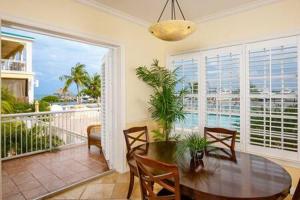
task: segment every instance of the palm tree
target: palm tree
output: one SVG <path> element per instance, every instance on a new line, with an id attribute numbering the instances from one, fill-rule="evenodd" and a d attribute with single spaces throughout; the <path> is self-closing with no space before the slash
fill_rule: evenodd
<path id="1" fill-rule="evenodd" d="M 88 75 L 86 78 L 86 79 L 83 84 L 85 88 L 80 92 L 91 97 L 95 99 L 101 97 L 101 76 L 99 74 L 95 73 L 94 75 L 90 76 Z"/>
<path id="2" fill-rule="evenodd" d="M 14 105 L 16 101 L 15 97 L 11 94 L 7 88 L 3 88 L 2 86 L 1 91 L 1 113 L 4 114 L 12 113 L 14 110 Z"/>
<path id="3" fill-rule="evenodd" d="M 80 63 L 78 63 L 73 67 L 71 69 L 71 74 L 69 75 L 64 75 L 59 78 L 60 80 L 65 82 L 64 85 L 63 92 L 66 92 L 72 83 L 75 83 L 77 90 L 77 97 L 79 97 L 80 93 L 80 88 L 84 83 L 86 79 L 87 75 L 87 73 L 85 69 L 85 65 Z"/>

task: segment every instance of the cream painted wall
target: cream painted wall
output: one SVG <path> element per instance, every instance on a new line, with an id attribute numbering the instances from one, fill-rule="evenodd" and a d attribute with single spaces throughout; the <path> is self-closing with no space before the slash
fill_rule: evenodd
<path id="1" fill-rule="evenodd" d="M 300 34 L 300 0 L 282 0 L 275 3 L 255 9 L 218 19 L 205 22 L 198 24 L 198 28 L 196 32 L 188 38 L 182 41 L 168 45 L 168 53 L 173 54 L 182 51 L 203 48 L 209 48 L 221 45 L 233 44 L 242 41 L 246 41 L 255 40 L 276 35 L 294 32 L 298 31 Z"/>
<path id="2" fill-rule="evenodd" d="M 147 103 L 151 89 L 138 79 L 135 74 L 135 68 L 139 65 L 150 65 L 153 58 L 157 58 L 164 62 L 166 56 L 165 51 L 166 43 L 158 40 L 149 34 L 146 28 L 141 26 L 114 16 L 107 14 L 96 9 L 79 3 L 74 0 L 14 0 L 0 0 L 0 15 L 14 17 L 40 24 L 50 25 L 51 26 L 68 30 L 72 30 L 93 35 L 99 35 L 99 38 L 106 38 L 110 40 L 115 41 L 125 47 L 126 86 L 126 121 L 128 124 L 143 121 L 148 119 Z"/>
<path id="3" fill-rule="evenodd" d="M 178 42 L 164 42 L 154 38 L 148 32 L 146 28 L 128 21 L 122 19 L 102 12 L 94 8 L 80 4 L 74 0 L 30 0 L 30 4 L 27 0 L 0 0 L 0 14 L 4 14 L 4 16 L 10 16 L 38 23 L 94 35 L 99 35 L 99 38 L 106 38 L 117 42 L 125 46 L 126 86 L 126 119 L 127 125 L 146 121 L 150 118 L 147 109 L 147 103 L 151 89 L 135 77 L 135 68 L 141 64 L 151 64 L 153 58 L 158 58 L 164 63 L 167 54 L 172 54 L 181 51 L 200 48 L 208 48 L 213 46 L 233 43 L 245 40 L 251 40 L 277 34 L 300 30 L 300 0 L 284 0 L 252 10 L 234 15 L 198 24 L 198 31 L 185 40 Z"/>

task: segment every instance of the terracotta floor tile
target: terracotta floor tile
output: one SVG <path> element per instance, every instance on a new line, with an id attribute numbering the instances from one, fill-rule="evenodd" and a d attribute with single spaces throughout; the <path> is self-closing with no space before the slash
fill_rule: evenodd
<path id="1" fill-rule="evenodd" d="M 58 179 L 59 180 L 52 181 L 50 182 L 46 182 L 42 184 L 46 189 L 50 192 L 58 190 L 58 189 L 63 187 L 67 185 L 63 182 L 64 181 Z"/>
<path id="2" fill-rule="evenodd" d="M 54 182 L 60 180 L 62 180 L 57 177 L 58 176 L 52 175 L 47 175 L 49 176 L 38 177 L 37 180 L 42 184 L 47 184 L 49 182 Z"/>
<path id="3" fill-rule="evenodd" d="M 39 181 L 35 180 L 27 182 L 21 184 L 17 186 L 21 192 L 27 191 L 30 190 L 37 188 L 41 186 L 41 183 Z"/>
<path id="4" fill-rule="evenodd" d="M 80 174 L 82 178 L 88 178 L 98 175 L 96 174 L 100 174 L 99 173 L 89 169 L 90 170 L 83 171 L 78 174 Z"/>
<path id="5" fill-rule="evenodd" d="M 89 152 L 86 145 L 82 145 L 80 146 L 59 151 L 38 154 L 26 157 L 4 161 L 2 164 L 2 187 L 3 195 L 12 199 L 23 199 L 21 198 L 32 199 L 58 189 L 97 175 L 108 170 L 106 162 L 100 162 L 95 160 L 105 160 L 96 147 Z M 91 164 L 90 168 L 85 164 Z M 79 195 L 74 199 L 79 198 Z M 85 165 L 81 163 L 83 161 Z"/>
<path id="6" fill-rule="evenodd" d="M 9 180 L 7 181 L 2 183 L 2 194 L 4 197 L 7 196 L 19 193 L 19 191 L 17 187 L 13 182 L 14 181 Z"/>
<path id="7" fill-rule="evenodd" d="M 17 175 L 12 177 L 13 182 L 17 185 L 24 184 L 22 183 L 30 182 L 35 180 L 33 176 L 29 172 L 25 171 L 26 172 L 22 172 L 18 174 Z"/>
<path id="8" fill-rule="evenodd" d="M 62 179 L 62 178 L 71 176 L 72 175 L 77 174 L 73 172 L 69 169 L 67 168 L 62 168 L 59 170 L 54 169 L 52 170 L 53 174 Z"/>
<path id="9" fill-rule="evenodd" d="M 44 177 L 47 176 L 51 176 L 55 175 L 51 172 L 52 171 L 46 168 L 42 169 L 40 169 L 33 171 L 31 171 L 31 174 L 36 178 Z"/>
<path id="10" fill-rule="evenodd" d="M 24 172 L 24 167 L 23 166 L 20 166 L 12 168 L 4 169 L 6 173 L 10 176 L 13 176 L 18 174 Z"/>
<path id="11" fill-rule="evenodd" d="M 82 176 L 80 173 L 76 173 L 76 174 L 66 177 L 63 177 L 62 180 L 67 184 L 72 184 L 80 181 L 80 179 L 81 181 L 83 177 Z"/>
<path id="12" fill-rule="evenodd" d="M 5 196 L 5 200 L 25 200 L 25 197 L 20 193 L 16 193 L 18 194 L 14 194 L 9 196 Z"/>
<path id="13" fill-rule="evenodd" d="M 43 187 L 41 185 L 40 187 L 32 189 L 33 190 L 28 190 L 21 193 L 25 196 L 26 199 L 33 199 L 45 194 L 47 194 L 48 191 Z"/>

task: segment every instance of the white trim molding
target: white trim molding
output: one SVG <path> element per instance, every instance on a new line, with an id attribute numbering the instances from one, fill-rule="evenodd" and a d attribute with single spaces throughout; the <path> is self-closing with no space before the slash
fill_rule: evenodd
<path id="1" fill-rule="evenodd" d="M 116 9 L 94 0 L 75 0 L 78 1 L 80 3 L 93 7 L 99 10 L 104 12 L 118 17 L 122 19 L 127 20 L 136 24 L 140 25 L 144 27 L 148 27 L 151 23 L 142 19 L 139 18 L 126 13 L 117 9 Z"/>
<path id="2" fill-rule="evenodd" d="M 215 20 L 225 17 L 252 10 L 256 9 L 260 7 L 279 2 L 284 0 L 255 0 L 257 1 L 247 3 L 240 6 L 235 7 L 214 13 L 210 15 L 204 16 L 198 19 L 190 19 L 196 23 L 203 23 L 208 21 Z M 135 23 L 144 27 L 146 27 L 150 26 L 151 22 L 142 19 L 131 15 L 118 9 L 116 9 L 110 6 L 108 6 L 95 0 L 75 0 L 78 2 L 82 4 L 90 6 L 95 8 L 106 13 L 110 14 L 131 22 Z"/>
<path id="3" fill-rule="evenodd" d="M 208 21 L 215 20 L 233 15 L 248 11 L 252 10 L 268 5 L 282 1 L 284 0 L 255 0 L 257 1 L 247 3 L 240 6 L 235 7 L 228 9 L 222 10 L 224 11 L 217 12 L 213 14 L 202 17 L 197 20 L 193 20 L 197 23 L 203 23 Z"/>

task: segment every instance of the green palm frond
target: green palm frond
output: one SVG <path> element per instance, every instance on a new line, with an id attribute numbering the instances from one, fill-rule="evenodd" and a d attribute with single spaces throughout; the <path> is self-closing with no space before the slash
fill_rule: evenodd
<path id="1" fill-rule="evenodd" d="M 9 88 L 3 88 L 2 86 L 1 91 L 1 113 L 5 114 L 12 113 L 13 113 L 14 109 L 14 105 L 16 102 L 16 98 L 12 95 L 8 89 Z"/>
<path id="2" fill-rule="evenodd" d="M 182 83 L 182 79 L 177 77 L 177 69 L 173 70 L 170 70 L 164 67 L 159 66 L 158 60 L 154 60 L 150 68 L 148 68 L 145 66 L 141 66 L 136 69 L 136 73 L 139 79 L 143 80 L 148 85 L 153 88 L 153 93 L 150 97 L 149 104 L 150 104 L 149 111 L 151 113 L 151 117 L 161 125 L 165 139 L 168 140 L 173 124 L 177 121 L 184 120 L 185 116 L 184 117 L 183 100 L 184 95 L 189 91 L 185 88 L 178 91 L 176 89 L 177 84 Z M 156 131 L 157 138 L 162 138 Z"/>
<path id="3" fill-rule="evenodd" d="M 101 76 L 99 74 L 95 73 L 94 75 L 90 76 L 86 76 L 86 79 L 83 84 L 85 88 L 80 92 L 83 94 L 84 94 L 88 95 L 93 98 L 96 99 L 99 97 L 101 97 Z"/>
<path id="4" fill-rule="evenodd" d="M 62 81 L 64 81 L 64 85 L 63 90 L 65 93 L 72 84 L 73 82 L 76 86 L 77 90 L 77 95 L 81 94 L 80 93 L 80 89 L 84 84 L 84 83 L 86 80 L 88 75 L 85 69 L 85 65 L 80 63 L 77 63 L 73 68 L 72 66 L 71 71 L 70 75 L 64 75 L 58 78 Z"/>

